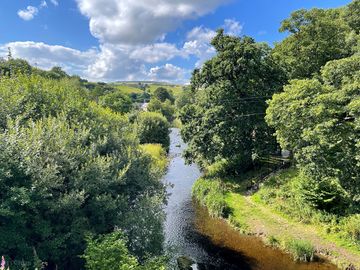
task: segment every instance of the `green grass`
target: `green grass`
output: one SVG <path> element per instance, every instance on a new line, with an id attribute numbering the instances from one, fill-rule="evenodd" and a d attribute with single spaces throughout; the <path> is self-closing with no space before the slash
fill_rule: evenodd
<path id="1" fill-rule="evenodd" d="M 225 217 L 227 214 L 227 206 L 225 200 L 224 191 L 225 191 L 222 183 L 220 180 L 216 179 L 201 178 L 197 180 L 192 189 L 192 194 L 202 205 L 206 206 L 211 216 L 216 217 Z"/>
<path id="2" fill-rule="evenodd" d="M 280 248 L 289 253 L 297 260 L 310 261 L 314 256 L 315 246 L 329 255 L 333 262 L 341 266 L 347 265 L 351 262 L 360 266 L 360 246 L 359 242 L 360 230 L 360 215 L 354 215 L 344 218 L 317 210 L 308 205 L 298 197 L 298 182 L 302 180 L 297 170 L 292 168 L 280 171 L 270 176 L 264 181 L 263 176 L 269 173 L 269 168 L 263 168 L 243 174 L 238 177 L 220 177 L 223 165 L 220 163 L 209 168 L 205 176 L 197 181 L 194 186 L 193 193 L 194 197 L 207 207 L 210 213 L 215 216 L 225 217 L 230 224 L 241 233 L 262 235 L 265 244 Z M 254 185 L 260 186 L 260 190 L 251 195 L 247 194 L 247 190 Z M 347 253 L 350 257 L 345 259 L 339 251 Z M 354 258 L 354 262 L 348 258 Z"/>
<path id="3" fill-rule="evenodd" d="M 183 90 L 183 86 L 179 85 L 169 85 L 163 84 L 165 85 L 159 84 L 149 84 L 147 89 L 148 89 L 149 92 L 152 93 L 158 88 L 161 87 L 163 87 L 167 89 L 172 91 L 173 94 L 176 98 Z"/>
<path id="4" fill-rule="evenodd" d="M 116 85 L 114 86 L 122 92 L 122 93 L 127 95 L 134 94 L 142 94 L 144 91 L 138 88 L 130 86 L 123 84 L 125 85 Z"/>
<path id="5" fill-rule="evenodd" d="M 153 169 L 161 174 L 165 173 L 168 163 L 168 161 L 165 149 L 159 144 L 142 144 L 144 145 L 140 145 L 141 149 L 146 153 L 150 155 L 153 161 Z"/>
<path id="6" fill-rule="evenodd" d="M 309 241 L 303 240 L 293 239 L 292 239 L 285 241 L 283 244 L 283 249 L 289 253 L 293 256 L 294 260 L 299 261 L 306 262 L 310 262 L 314 260 L 315 250 L 314 246 Z"/>

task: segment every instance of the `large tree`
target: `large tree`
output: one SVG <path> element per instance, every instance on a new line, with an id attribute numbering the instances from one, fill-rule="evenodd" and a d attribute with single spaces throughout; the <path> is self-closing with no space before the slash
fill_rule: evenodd
<path id="1" fill-rule="evenodd" d="M 224 158 L 234 165 L 236 171 L 248 168 L 252 163 L 254 157 L 268 153 L 267 147 L 275 145 L 271 136 L 271 132 L 267 127 L 264 120 L 264 115 L 266 107 L 266 99 L 270 98 L 273 93 L 280 90 L 284 80 L 283 73 L 273 60 L 270 54 L 270 49 L 267 45 L 255 42 L 252 38 L 246 37 L 242 38 L 226 35 L 220 29 L 212 42 L 217 52 L 216 56 L 205 63 L 201 70 L 195 70 L 191 82 L 192 102 L 182 108 L 181 117 L 183 124 L 182 134 L 188 145 L 186 156 L 189 161 L 195 161 L 203 165 L 210 164 Z"/>
<path id="2" fill-rule="evenodd" d="M 351 27 L 347 24 L 342 15 L 344 11 L 343 9 L 331 9 L 327 10 L 321 9 L 313 9 L 309 10 L 299 10 L 292 13 L 290 17 L 282 22 L 280 32 L 288 32 L 290 35 L 282 41 L 276 45 L 273 53 L 284 66 L 287 70 L 290 78 L 295 79 L 307 78 L 319 72 L 322 66 L 324 66 L 328 61 L 349 56 L 352 54 L 352 48 L 356 43 L 356 37 L 351 35 Z M 353 21 L 354 17 L 349 12 L 348 19 Z"/>
<path id="3" fill-rule="evenodd" d="M 356 55 L 349 58 L 331 61 L 322 68 L 320 77 L 314 79 L 294 80 L 286 86 L 283 93 L 275 94 L 269 104 L 266 119 L 269 124 L 276 129 L 276 135 L 283 148 L 294 150 L 295 158 L 303 172 L 311 179 L 312 183 L 309 187 L 317 193 L 318 198 L 308 198 L 314 201 L 315 205 L 328 210 L 338 206 L 338 196 L 347 197 L 354 202 L 360 200 L 360 165 L 359 161 L 360 145 L 360 128 L 359 124 L 360 106 L 360 57 Z"/>

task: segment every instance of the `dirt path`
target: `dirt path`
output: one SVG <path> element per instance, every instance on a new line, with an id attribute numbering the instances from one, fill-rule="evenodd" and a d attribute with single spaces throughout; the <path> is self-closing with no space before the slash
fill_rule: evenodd
<path id="1" fill-rule="evenodd" d="M 351 263 L 360 269 L 360 255 L 355 254 L 344 248 L 337 245 L 329 240 L 324 238 L 315 226 L 292 222 L 281 216 L 271 209 L 261 204 L 254 202 L 250 196 L 243 196 L 239 194 L 233 194 L 233 202 L 238 207 L 234 207 L 235 215 L 242 215 L 242 218 L 249 227 L 252 232 L 263 237 L 270 236 L 274 236 L 278 239 L 285 239 L 289 237 L 297 239 L 303 239 L 311 242 L 316 249 L 318 254 L 323 255 L 336 264 L 344 268 L 345 268 Z"/>

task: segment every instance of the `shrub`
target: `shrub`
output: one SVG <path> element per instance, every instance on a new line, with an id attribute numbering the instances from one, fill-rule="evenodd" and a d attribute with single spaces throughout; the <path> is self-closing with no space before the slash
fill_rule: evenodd
<path id="1" fill-rule="evenodd" d="M 344 219 L 343 222 L 343 228 L 348 237 L 354 241 L 359 242 L 360 240 L 360 214 L 354 214 L 356 215 L 349 216 L 349 217 Z"/>
<path id="2" fill-rule="evenodd" d="M 160 144 L 168 151 L 170 143 L 169 130 L 169 124 L 165 117 L 159 113 L 151 112 L 145 112 L 140 114 L 139 115 L 137 121 L 137 133 L 141 144 Z"/>
<path id="3" fill-rule="evenodd" d="M 164 115 L 169 122 L 171 122 L 174 120 L 175 108 L 168 99 L 164 102 L 159 101 L 161 100 L 155 99 L 154 98 L 149 101 L 148 108 L 147 108 L 149 112 L 158 112 Z"/>
<path id="4" fill-rule="evenodd" d="M 172 92 L 167 90 L 167 89 L 163 87 L 159 87 L 153 92 L 153 96 L 157 99 L 162 102 L 166 102 L 164 101 L 168 100 L 172 103 L 174 103 L 174 98 Z"/>
<path id="5" fill-rule="evenodd" d="M 137 259 L 129 253 L 129 251 L 126 246 L 126 239 L 121 231 L 117 231 L 110 234 L 101 236 L 97 238 L 89 237 L 87 239 L 87 247 L 83 256 L 86 262 L 86 269 L 91 270 L 105 269 L 110 270 L 123 270 L 136 269 L 138 265 Z"/>
<path id="6" fill-rule="evenodd" d="M 193 187 L 192 192 L 193 196 L 203 205 L 207 207 L 209 212 L 211 216 L 216 217 L 225 217 L 229 213 L 227 205 L 225 201 L 224 188 L 220 180 L 216 179 L 212 179 L 200 178 L 195 183 Z"/>
<path id="7" fill-rule="evenodd" d="M 269 246 L 274 247 L 278 247 L 280 244 L 279 240 L 275 237 L 275 236 L 271 235 L 267 237 L 266 240 L 266 244 Z"/>
<path id="8" fill-rule="evenodd" d="M 315 252 L 315 248 L 314 247 L 309 241 L 303 240 L 292 239 L 284 242 L 284 246 L 285 250 L 291 254 L 296 261 L 310 262 L 313 261 Z"/>
<path id="9" fill-rule="evenodd" d="M 143 151 L 151 156 L 153 165 L 153 170 L 162 174 L 165 172 L 168 162 L 166 154 L 166 152 L 163 147 L 159 144 L 145 144 L 140 146 Z"/>
<path id="10" fill-rule="evenodd" d="M 123 113 L 129 113 L 132 108 L 132 101 L 130 97 L 118 91 L 111 93 L 105 95 L 101 97 L 99 102 L 102 106 L 107 107 L 114 111 L 114 112 Z"/>

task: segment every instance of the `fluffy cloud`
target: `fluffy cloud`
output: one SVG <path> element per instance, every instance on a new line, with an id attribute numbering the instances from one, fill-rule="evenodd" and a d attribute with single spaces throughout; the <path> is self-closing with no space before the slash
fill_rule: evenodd
<path id="1" fill-rule="evenodd" d="M 199 17 L 212 11 L 226 0 L 97 0 L 76 0 L 80 11 L 83 15 L 89 18 L 90 33 L 99 40 L 99 48 L 86 51 L 81 51 L 61 46 L 53 46 L 42 43 L 28 42 L 16 42 L 8 44 L 4 47 L 10 46 L 15 57 L 21 57 L 42 68 L 49 68 L 56 65 L 62 67 L 71 74 L 78 74 L 88 79 L 108 81 L 117 80 L 161 80 L 173 82 L 186 82 L 190 75 L 190 71 L 169 63 L 173 58 L 178 57 L 186 58 L 196 62 L 196 67 L 200 67 L 207 60 L 215 54 L 215 50 L 210 44 L 211 39 L 215 36 L 216 31 L 202 26 L 194 28 L 188 32 L 182 45 L 178 45 L 163 42 L 167 33 L 180 25 L 182 21 Z M 223 23 L 227 33 L 233 34 L 240 33 L 242 27 L 236 20 L 227 20 Z M 38 13 L 40 9 L 47 6 L 45 0 L 36 8 L 23 11 L 33 11 L 33 15 L 22 15 L 31 19 Z M 58 6 L 58 0 L 50 0 L 53 5 Z"/>
<path id="2" fill-rule="evenodd" d="M 53 46 L 42 43 L 28 41 L 26 42 L 14 42 L 6 44 L 0 48 L 3 52 L 9 47 L 10 47 L 14 56 L 14 57 L 26 59 L 31 63 L 45 69 L 48 69 L 54 66 L 61 66 L 67 71 L 71 73 L 77 73 L 82 74 L 93 61 L 93 60 L 98 54 L 97 50 L 93 49 L 86 51 L 81 51 L 61 46 L 55 45 Z"/>
<path id="3" fill-rule="evenodd" d="M 127 45 L 119 45 L 105 44 L 100 46 L 100 51 L 92 63 L 88 67 L 86 71 L 86 76 L 95 80 L 139 80 L 146 79 L 146 69 L 143 61 L 131 59 L 130 54 L 132 50 L 132 47 Z"/>
<path id="4" fill-rule="evenodd" d="M 196 67 L 200 67 L 205 61 L 209 59 L 215 54 L 215 50 L 210 43 L 212 39 L 216 34 L 216 32 L 210 29 L 199 26 L 201 27 L 196 27 L 187 33 L 187 40 L 183 47 L 185 54 L 190 55 L 194 55 L 199 59 L 196 63 Z"/>
<path id="5" fill-rule="evenodd" d="M 208 13 L 226 1 L 222 0 L 135 0 L 124 0 L 120 1 L 116 0 L 76 0 L 82 14 L 88 17 L 90 21 L 90 32 L 103 43 L 120 44 L 141 44 L 153 42 L 162 38 L 169 31 L 174 29 L 184 20 L 198 17 Z"/>
<path id="6" fill-rule="evenodd" d="M 181 83 L 183 83 L 189 72 L 189 71 L 186 70 L 182 68 L 175 66 L 171 64 L 166 64 L 162 66 L 158 66 L 151 68 L 148 74 L 148 77 L 153 80 L 162 81 L 171 81 Z"/>
<path id="7" fill-rule="evenodd" d="M 28 6 L 26 9 L 20 10 L 19 9 L 18 13 L 17 13 L 20 18 L 27 21 L 32 20 L 38 13 L 38 8 L 33 6 Z"/>
<path id="8" fill-rule="evenodd" d="M 20 18 L 27 21 L 31 20 L 38 14 L 41 9 L 46 8 L 47 8 L 47 2 L 44 0 L 42 0 L 38 6 L 39 7 L 29 6 L 25 9 L 19 10 L 17 13 Z M 55 0 L 51 0 L 53 1 Z"/>
<path id="9" fill-rule="evenodd" d="M 173 44 L 165 43 L 155 43 L 155 44 L 143 46 L 140 46 L 134 49 L 130 54 L 130 58 L 133 59 L 138 60 L 142 60 L 148 63 L 155 63 L 166 60 L 167 61 L 177 56 L 181 56 L 185 54 Z"/>

